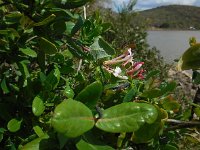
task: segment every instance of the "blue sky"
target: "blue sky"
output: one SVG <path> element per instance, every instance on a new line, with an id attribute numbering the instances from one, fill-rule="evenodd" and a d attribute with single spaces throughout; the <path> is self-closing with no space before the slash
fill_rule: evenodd
<path id="1" fill-rule="evenodd" d="M 153 8 L 164 5 L 177 4 L 183 5 L 187 5 L 200 6 L 200 0 L 137 0 L 137 5 L 136 3 L 135 9 L 140 10 L 150 9 Z M 124 3 L 126 3 L 130 0 L 112 0 L 113 2 L 113 6 L 120 6 Z"/>

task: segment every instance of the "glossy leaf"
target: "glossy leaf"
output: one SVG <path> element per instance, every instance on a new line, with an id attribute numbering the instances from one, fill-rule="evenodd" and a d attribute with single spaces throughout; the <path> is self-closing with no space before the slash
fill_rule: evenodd
<path id="1" fill-rule="evenodd" d="M 71 100 L 73 99 L 67 99 L 69 100 L 65 100 L 61 103 L 55 108 L 54 114 L 51 121 L 52 123 L 53 128 L 59 133 L 61 133 L 66 136 L 69 137 L 77 137 L 81 135 L 94 127 L 94 121 L 93 116 L 91 110 L 82 103 L 77 101 Z"/>
<path id="2" fill-rule="evenodd" d="M 96 81 L 92 83 L 83 89 L 75 98 L 75 100 L 81 101 L 82 102 L 86 105 L 91 108 L 95 108 L 94 107 L 99 99 L 101 95 L 103 90 L 103 87 L 101 83 L 102 82 Z"/>
<path id="3" fill-rule="evenodd" d="M 45 108 L 45 107 L 42 97 L 39 95 L 37 95 L 34 99 L 32 105 L 32 111 L 35 116 L 39 116 L 44 112 Z"/>
<path id="4" fill-rule="evenodd" d="M 16 132 L 20 129 L 22 121 L 23 120 L 18 120 L 14 118 L 15 119 L 12 119 L 8 122 L 7 127 L 10 132 Z"/>
<path id="5" fill-rule="evenodd" d="M 163 120 L 168 118 L 168 115 L 166 111 L 157 107 L 158 115 L 158 116 L 155 122 L 151 124 L 149 124 L 145 123 L 140 129 L 133 133 L 132 140 L 135 143 L 146 143 L 150 142 L 153 138 L 157 138 L 160 134 L 160 132 L 161 134 L 164 127 L 164 123 Z"/>
<path id="6" fill-rule="evenodd" d="M 102 118 L 97 121 L 96 126 L 98 128 L 105 131 L 115 133 L 128 132 L 132 132 L 137 131 L 140 127 L 146 123 L 151 124 L 155 122 L 158 116 L 158 114 L 157 110 L 153 105 L 145 103 L 141 103 L 129 102 L 127 103 L 123 103 L 112 107 L 107 109 L 102 112 L 103 116 Z"/>
<path id="7" fill-rule="evenodd" d="M 46 54 L 55 54 L 58 50 L 56 46 L 54 45 L 56 44 L 54 44 L 48 40 L 42 37 L 38 40 L 38 41 L 40 48 L 40 50 L 44 52 Z"/>
<path id="8" fill-rule="evenodd" d="M 187 50 L 184 52 L 178 63 L 178 70 L 187 70 L 191 69 L 196 70 L 200 69 L 200 43 L 198 43 L 192 46 Z"/>
<path id="9" fill-rule="evenodd" d="M 49 135 L 45 134 L 45 135 L 34 140 L 30 142 L 23 146 L 20 150 L 37 150 L 42 149 L 41 144 L 42 141 L 44 140 L 48 140 L 49 139 Z M 49 148 L 49 144 L 47 145 L 46 143 L 46 147 L 45 144 L 43 148 L 45 147 L 47 149 Z"/>
<path id="10" fill-rule="evenodd" d="M 33 50 L 29 48 L 19 48 L 20 51 L 26 55 L 34 58 L 35 57 L 37 57 L 37 53 Z"/>
<path id="11" fill-rule="evenodd" d="M 110 53 L 112 53 L 111 48 L 109 49 L 105 49 L 108 47 L 110 47 L 104 43 L 100 37 L 96 37 L 98 38 L 95 38 L 94 43 L 92 44 L 90 48 L 91 48 L 91 51 L 90 52 L 94 59 L 96 60 L 108 57 L 111 56 L 105 51 L 108 50 L 106 51 L 111 51 Z"/>
<path id="12" fill-rule="evenodd" d="M 58 67 L 56 66 L 55 65 L 55 69 L 54 69 L 50 72 L 46 78 L 46 80 L 44 82 L 44 88 L 49 91 L 52 90 L 54 90 L 57 86 L 60 80 L 60 72 Z"/>
<path id="13" fill-rule="evenodd" d="M 33 128 L 34 132 L 39 136 L 37 137 L 41 137 L 44 136 L 44 133 L 41 127 L 37 126 L 34 126 Z"/>
<path id="14" fill-rule="evenodd" d="M 64 90 L 64 95 L 68 98 L 73 98 L 75 94 L 74 95 L 74 91 L 68 86 L 70 85 L 67 85 Z"/>

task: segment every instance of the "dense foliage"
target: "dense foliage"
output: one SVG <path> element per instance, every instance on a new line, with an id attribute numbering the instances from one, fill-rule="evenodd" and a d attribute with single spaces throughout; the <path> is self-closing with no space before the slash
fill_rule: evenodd
<path id="1" fill-rule="evenodd" d="M 142 56 L 152 52 L 144 50 L 145 42 L 141 39 L 145 38 L 145 32 L 139 27 L 129 33 L 134 33 L 139 35 L 123 41 L 126 46 L 120 44 L 120 40 L 117 38 L 110 41 L 108 35 L 113 29 L 110 23 L 105 23 L 102 19 L 99 13 L 95 13 L 91 16 L 86 16 L 85 7 L 81 7 L 89 1 L 83 0 L 58 1 L 48 0 L 44 1 L 40 0 L 27 1 L 19 0 L 0 0 L 0 14 L 3 16 L 0 22 L 0 81 L 0 144 L 2 149 L 24 149 L 22 150 L 45 149 L 77 149 L 81 150 L 92 149 L 106 150 L 113 149 L 126 149 L 130 148 L 137 149 L 178 149 L 177 140 L 182 138 L 184 134 L 191 138 L 188 130 L 173 131 L 174 127 L 171 123 L 183 123 L 192 115 L 182 114 L 180 105 L 173 97 L 173 91 L 176 87 L 176 83 L 160 80 L 159 75 L 160 71 L 146 68 L 146 72 L 142 67 L 148 64 L 150 59 L 139 58 Z M 120 31 L 114 30 L 113 36 L 118 35 Z M 120 46 L 114 49 L 109 42 L 113 42 L 114 47 Z M 183 120 L 182 122 L 173 119 L 179 119 Z"/>

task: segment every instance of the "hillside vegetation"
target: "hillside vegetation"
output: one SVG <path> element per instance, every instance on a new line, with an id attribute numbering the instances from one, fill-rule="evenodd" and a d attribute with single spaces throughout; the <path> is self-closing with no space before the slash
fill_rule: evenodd
<path id="1" fill-rule="evenodd" d="M 163 6 L 148 10 L 143 11 L 138 15 L 137 19 L 141 21 L 146 21 L 149 25 L 149 27 L 157 28 L 180 29 L 200 29 L 200 7 L 191 6 L 175 5 L 171 5 L 167 6 Z"/>

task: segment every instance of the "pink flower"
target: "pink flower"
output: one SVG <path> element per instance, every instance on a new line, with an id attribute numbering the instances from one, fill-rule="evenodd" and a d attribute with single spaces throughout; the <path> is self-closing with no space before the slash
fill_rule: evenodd
<path id="1" fill-rule="evenodd" d="M 142 79 L 145 77 L 141 74 L 144 73 L 144 69 L 141 69 L 140 71 L 140 69 L 144 63 L 145 62 L 136 62 L 133 66 L 131 70 L 129 70 L 126 72 L 127 74 L 128 75 L 132 77 L 133 78 L 137 78 Z"/>

